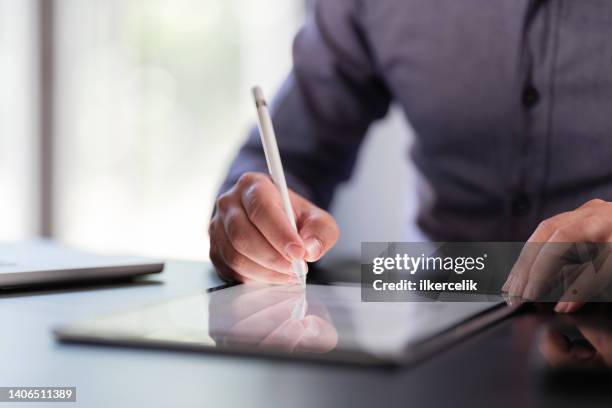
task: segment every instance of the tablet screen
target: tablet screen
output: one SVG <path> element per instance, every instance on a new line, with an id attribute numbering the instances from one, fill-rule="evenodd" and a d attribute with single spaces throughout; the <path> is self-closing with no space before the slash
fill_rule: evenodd
<path id="1" fill-rule="evenodd" d="M 181 298 L 136 310 L 109 316 L 89 322 L 67 326 L 56 331 L 60 339 L 66 340 L 186 349 L 232 353 L 270 354 L 367 363 L 378 362 L 401 363 L 414 358 L 419 347 L 475 316 L 499 306 L 499 302 L 406 302 L 378 303 L 362 302 L 360 286 L 332 286 L 312 285 L 276 286 L 256 284 L 243 284 Z"/>

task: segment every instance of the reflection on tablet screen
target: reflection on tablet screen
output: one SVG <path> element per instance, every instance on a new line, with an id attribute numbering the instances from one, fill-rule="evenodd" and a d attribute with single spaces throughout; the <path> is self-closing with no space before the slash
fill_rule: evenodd
<path id="1" fill-rule="evenodd" d="M 59 338 L 65 340 L 191 349 L 226 352 L 317 356 L 331 359 L 361 362 L 401 362 L 406 360 L 413 347 L 471 317 L 499 305 L 495 302 L 437 302 L 375 303 L 362 302 L 360 286 L 277 286 L 257 284 L 242 284 L 182 298 L 130 312 L 118 314 L 83 324 L 70 325 L 56 330 Z"/>

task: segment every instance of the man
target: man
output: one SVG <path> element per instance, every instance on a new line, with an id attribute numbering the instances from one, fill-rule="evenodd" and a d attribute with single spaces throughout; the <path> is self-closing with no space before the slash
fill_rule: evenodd
<path id="1" fill-rule="evenodd" d="M 210 226 L 211 258 L 224 278 L 242 281 L 253 280 L 281 283 L 293 280 L 289 260 L 297 258 L 315 262 L 331 248 L 339 237 L 338 227 L 326 210 L 337 184 L 349 178 L 364 134 L 374 121 L 384 117 L 392 100 L 401 106 L 418 135 L 411 156 L 420 172 L 418 226 L 434 241 L 464 241 L 609 242 L 612 237 L 612 204 L 607 202 L 612 192 L 612 2 L 601 0 L 323 0 L 316 3 L 313 12 L 294 42 L 294 67 L 273 105 L 273 115 L 300 232 L 295 234 L 283 216 L 280 198 L 266 173 L 265 159 L 255 130 L 232 165 Z M 530 287 L 529 267 L 513 273 L 505 288 L 511 295 L 520 296 Z M 559 304 L 558 311 L 574 311 L 580 304 Z"/>

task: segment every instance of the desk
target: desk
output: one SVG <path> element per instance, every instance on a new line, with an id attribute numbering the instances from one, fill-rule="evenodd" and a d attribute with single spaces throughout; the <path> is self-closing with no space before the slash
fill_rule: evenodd
<path id="1" fill-rule="evenodd" d="M 164 274 L 149 278 L 159 284 L 128 284 L 109 287 L 5 295 L 0 297 L 0 318 L 3 324 L 0 340 L 0 386 L 77 386 L 77 403 L 53 403 L 52 407 L 267 407 L 350 407 L 371 406 L 384 407 L 403 406 L 508 406 L 514 407 L 545 406 L 571 406 L 575 400 L 546 392 L 537 384 L 535 375 L 529 369 L 529 354 L 532 338 L 541 325 L 555 316 L 527 314 L 502 322 L 410 369 L 386 370 L 226 356 L 66 344 L 55 342 L 50 329 L 61 323 L 91 318 L 197 292 L 220 283 L 207 263 L 168 262 Z M 610 397 L 600 397 L 602 406 L 610 406 Z M 17 403 L 0 405 L 23 407 L 28 404 Z"/>

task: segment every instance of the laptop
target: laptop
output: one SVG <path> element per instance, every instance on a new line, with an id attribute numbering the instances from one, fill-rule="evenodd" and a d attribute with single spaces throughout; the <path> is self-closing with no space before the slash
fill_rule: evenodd
<path id="1" fill-rule="evenodd" d="M 99 255 L 79 250 L 71 249 L 56 243 L 44 240 L 17 243 L 0 243 L 0 289 L 36 287 L 52 284 L 67 283 L 92 282 L 98 280 L 110 280 L 128 278 L 161 272 L 164 267 L 163 261 L 130 256 L 113 256 Z"/>

